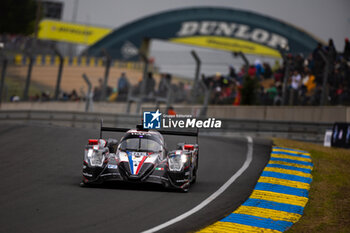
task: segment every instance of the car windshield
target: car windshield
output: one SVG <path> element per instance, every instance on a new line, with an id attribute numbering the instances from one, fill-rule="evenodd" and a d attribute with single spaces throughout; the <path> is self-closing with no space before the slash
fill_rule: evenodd
<path id="1" fill-rule="evenodd" d="M 162 146 L 157 142 L 151 139 L 143 138 L 130 138 L 123 140 L 120 145 L 120 150 L 126 151 L 124 150 L 138 151 L 155 152 L 159 152 L 162 150 Z"/>

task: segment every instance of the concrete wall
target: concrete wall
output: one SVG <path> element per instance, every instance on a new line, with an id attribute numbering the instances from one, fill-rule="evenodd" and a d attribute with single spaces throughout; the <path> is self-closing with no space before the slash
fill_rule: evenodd
<path id="1" fill-rule="evenodd" d="M 327 107 L 300 106 L 290 107 L 258 106 L 209 106 L 208 112 L 208 116 L 218 118 L 234 119 L 253 120 L 287 121 L 292 122 L 332 123 L 335 122 L 350 122 L 350 107 L 340 106 Z M 85 111 L 85 102 L 19 102 L 17 103 L 1 103 L 0 110 L 37 110 L 60 111 Z M 126 110 L 126 103 L 94 103 L 94 112 L 103 113 L 108 113 L 123 114 Z M 188 114 L 193 114 L 194 109 L 200 109 L 201 106 L 174 105 L 175 111 L 178 109 L 178 113 L 183 113 L 180 108 L 190 109 L 189 110 Z M 131 109 L 131 113 L 135 112 L 136 105 L 134 104 Z M 155 105 L 147 105 L 152 107 Z"/>
<path id="2" fill-rule="evenodd" d="M 279 107 L 275 106 L 211 106 L 208 110 L 208 115 L 215 117 L 241 119 L 264 120 L 281 121 L 285 121 L 316 122 L 338 122 L 340 121 L 345 122 L 350 122 L 350 107 L 340 106 L 327 106 L 323 107 L 303 106 L 283 106 Z"/>

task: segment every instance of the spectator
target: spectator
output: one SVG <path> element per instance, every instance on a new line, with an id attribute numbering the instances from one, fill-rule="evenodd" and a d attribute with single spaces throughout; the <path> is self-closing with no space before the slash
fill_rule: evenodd
<path id="1" fill-rule="evenodd" d="M 146 86 L 144 86 L 145 84 L 145 80 L 142 78 L 140 78 L 138 82 L 133 88 L 132 93 L 134 96 L 138 96 L 142 94 L 145 95 L 147 100 L 154 100 L 155 94 L 155 81 L 153 77 L 153 73 L 151 72 L 149 72 L 146 78 L 147 82 L 146 81 Z M 144 89 L 144 90 L 141 89 L 145 88 Z M 144 93 L 141 92 L 144 91 Z"/>
<path id="2" fill-rule="evenodd" d="M 168 110 L 167 108 L 167 113 L 168 115 L 175 116 L 176 114 L 176 113 L 173 107 L 171 106 L 169 106 Z"/>
<path id="3" fill-rule="evenodd" d="M 254 65 L 250 65 L 248 71 L 248 75 L 251 77 L 255 77 L 256 75 L 256 71 L 257 73 L 256 67 Z"/>
<path id="4" fill-rule="evenodd" d="M 133 88 L 132 90 L 132 94 L 135 96 L 139 96 L 140 95 L 143 82 L 143 79 L 141 78 L 140 77 L 137 83 Z"/>
<path id="5" fill-rule="evenodd" d="M 117 84 L 118 92 L 123 94 L 127 93 L 128 87 L 129 83 L 128 85 L 128 80 L 125 73 L 126 72 L 122 72 Z"/>
<path id="6" fill-rule="evenodd" d="M 241 104 L 242 94 L 241 95 L 242 91 L 242 85 L 238 82 L 236 82 L 235 94 L 235 98 L 233 104 L 235 106 L 239 106 Z"/>
<path id="7" fill-rule="evenodd" d="M 10 101 L 13 102 L 19 102 L 20 101 L 20 97 L 16 95 L 14 95 L 10 97 Z"/>
<path id="8" fill-rule="evenodd" d="M 319 105 L 322 93 L 324 95 L 323 86 L 324 69 L 325 61 L 321 53 L 332 62 L 329 67 L 328 86 L 328 95 L 325 100 L 330 100 L 332 104 L 350 104 L 350 70 L 349 63 L 344 57 L 340 57 L 336 50 L 332 39 L 330 39 L 328 45 L 325 50 L 320 43 L 311 54 L 305 59 L 303 54 L 296 55 L 288 54 L 286 60 L 281 67 L 278 61 L 275 62 L 275 66 L 271 69 L 270 65 L 266 63 L 263 64 L 261 69 L 261 64 L 259 60 L 249 67 L 248 74 L 244 79 L 242 88 L 238 77 L 244 77 L 244 66 L 237 75 L 237 79 L 231 79 L 232 71 L 225 77 L 218 74 L 213 77 L 208 77 L 202 76 L 204 82 L 213 88 L 211 99 L 211 103 L 218 104 L 230 104 L 239 105 L 242 101 L 242 104 L 272 104 L 277 105 L 286 104 Z M 265 80 L 270 76 L 274 77 L 273 84 L 268 84 L 268 88 L 264 89 L 265 84 L 258 82 L 258 76 L 262 77 L 262 74 Z M 282 100 L 282 85 L 284 77 L 289 77 L 288 80 L 290 84 L 286 91 L 285 100 Z M 291 74 L 285 74 L 285 69 L 287 63 Z M 346 47 L 350 47 L 348 39 Z"/>
<path id="9" fill-rule="evenodd" d="M 125 72 L 122 72 L 122 73 L 118 81 L 117 88 L 118 94 L 117 101 L 126 101 L 129 89 L 129 83 L 127 78 Z"/>
<path id="10" fill-rule="evenodd" d="M 264 79 L 270 79 L 272 76 L 272 70 L 269 64 L 267 63 L 263 63 L 264 73 Z"/>
<path id="11" fill-rule="evenodd" d="M 348 61 L 350 60 L 350 43 L 348 38 L 345 39 L 345 44 L 343 53 L 343 57 Z"/>
<path id="12" fill-rule="evenodd" d="M 93 100 L 95 101 L 99 101 L 101 97 L 102 94 L 103 82 L 102 78 L 100 78 L 99 77 L 98 82 L 99 85 L 94 88 L 94 93 Z"/>
<path id="13" fill-rule="evenodd" d="M 164 97 L 166 96 L 167 88 L 168 90 L 167 85 L 166 74 L 164 73 L 162 74 L 161 75 L 160 81 L 158 87 L 157 96 Z"/>
<path id="14" fill-rule="evenodd" d="M 75 89 L 73 89 L 73 91 L 69 94 L 69 98 L 71 101 L 75 101 L 79 100 L 78 94 L 77 93 Z"/>
<path id="15" fill-rule="evenodd" d="M 291 100 L 293 105 L 299 104 L 298 103 L 298 91 L 301 84 L 301 76 L 298 70 L 294 70 L 293 74 L 291 78 Z"/>
<path id="16" fill-rule="evenodd" d="M 279 60 L 275 60 L 275 63 L 273 67 L 272 68 L 272 72 L 274 73 L 280 69 L 280 64 Z"/>
<path id="17" fill-rule="evenodd" d="M 328 56 L 332 67 L 332 69 L 335 61 L 336 61 L 337 53 L 334 43 L 332 39 L 329 39 L 328 48 Z"/>
<path id="18" fill-rule="evenodd" d="M 213 81 L 212 82 L 213 93 L 212 96 L 212 102 L 213 104 L 217 104 L 219 103 L 222 90 L 223 86 L 223 78 L 221 74 L 222 73 L 217 72 Z"/>
<path id="19" fill-rule="evenodd" d="M 148 73 L 147 81 L 146 92 L 145 94 L 150 98 L 152 98 L 154 96 L 155 92 L 155 81 L 153 77 L 153 73 L 151 72 Z"/>
<path id="20" fill-rule="evenodd" d="M 296 55 L 296 56 L 294 60 L 294 69 L 298 71 L 300 73 L 302 73 L 304 70 L 304 59 L 302 55 L 300 54 Z"/>
<path id="21" fill-rule="evenodd" d="M 41 92 L 41 95 L 40 100 L 43 101 L 49 101 L 50 100 L 50 96 L 48 91 L 44 92 L 45 91 Z"/>
<path id="22" fill-rule="evenodd" d="M 257 80 L 262 80 L 263 78 L 263 76 L 265 71 L 262 65 L 260 60 L 258 59 L 257 59 L 254 64 L 255 64 L 256 72 L 255 76 L 259 79 Z"/>
<path id="23" fill-rule="evenodd" d="M 167 74 L 163 73 L 162 75 L 161 73 L 161 78 L 158 87 L 157 95 L 161 97 L 165 97 L 167 95 L 169 87 L 170 86 L 172 77 L 171 74 Z"/>
<path id="24" fill-rule="evenodd" d="M 298 70 L 294 70 L 293 74 L 291 78 L 291 88 L 295 90 L 298 90 L 301 82 L 301 76 Z"/>
<path id="25" fill-rule="evenodd" d="M 231 79 L 236 79 L 237 77 L 237 75 L 234 67 L 232 66 L 234 65 L 230 65 L 229 68 L 229 72 L 228 77 Z"/>
<path id="26" fill-rule="evenodd" d="M 315 76 L 312 74 L 308 68 L 305 68 L 305 75 L 303 79 L 302 80 L 302 85 L 304 85 L 305 86 L 308 93 L 312 92 L 316 86 L 315 80 Z"/>
<path id="27" fill-rule="evenodd" d="M 244 78 L 243 85 L 243 86 L 241 90 L 241 104 L 244 105 L 254 105 L 257 103 L 257 99 L 256 99 L 259 86 L 257 78 L 254 76 L 247 76 Z"/>
<path id="28" fill-rule="evenodd" d="M 318 43 L 317 47 L 313 52 L 312 56 L 314 61 L 314 68 L 313 72 L 315 75 L 316 79 L 316 83 L 319 85 L 323 84 L 322 83 L 322 77 L 323 69 L 325 64 L 323 59 L 321 55 L 319 54 L 324 52 L 321 43 Z"/>
<path id="29" fill-rule="evenodd" d="M 277 90 L 277 94 L 274 100 L 274 103 L 272 104 L 277 105 L 282 105 L 283 101 L 282 96 L 282 84 L 279 82 L 277 82 L 276 85 Z"/>
<path id="30" fill-rule="evenodd" d="M 186 99 L 187 94 L 185 90 L 185 86 L 183 82 L 179 82 L 178 86 L 177 87 L 177 92 L 175 94 L 175 102 L 180 103 L 180 102 L 184 102 Z"/>
<path id="31" fill-rule="evenodd" d="M 271 83 L 270 88 L 268 88 L 266 92 L 267 94 L 267 105 L 271 105 L 273 104 L 275 99 L 277 95 L 277 89 L 275 85 L 273 83 L 272 85 Z"/>

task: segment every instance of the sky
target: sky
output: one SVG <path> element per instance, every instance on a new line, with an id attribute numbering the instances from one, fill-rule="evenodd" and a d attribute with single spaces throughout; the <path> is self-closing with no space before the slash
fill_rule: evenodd
<path id="1" fill-rule="evenodd" d="M 72 21 L 73 15 L 74 3 L 78 1 L 78 8 L 76 18 L 76 22 L 95 25 L 106 26 L 111 28 L 115 28 L 139 18 L 164 11 L 182 8 L 200 6 L 215 6 L 246 10 L 273 17 L 295 25 L 308 31 L 324 41 L 328 41 L 329 38 L 333 38 L 338 50 L 343 50 L 345 37 L 350 37 L 350 0 L 249 0 L 153 0 L 60 0 L 56 0 L 64 3 L 63 21 Z"/>
<path id="2" fill-rule="evenodd" d="M 342 52 L 344 48 L 344 39 L 350 36 L 350 0 L 236 0 L 131 0 L 53 0 L 64 3 L 63 21 L 74 21 L 80 23 L 108 27 L 113 29 L 143 17 L 162 12 L 182 8 L 207 6 L 218 7 L 224 7 L 254 12 L 281 20 L 287 22 L 307 31 L 323 41 L 327 42 L 329 38 L 333 38 L 336 46 L 337 50 Z M 173 73 L 185 77 L 193 77 L 195 66 L 193 59 L 187 51 L 185 55 L 176 52 L 191 49 L 183 45 L 170 45 L 166 42 L 154 41 L 151 46 L 151 56 L 155 57 L 156 63 L 160 67 L 161 71 Z M 227 68 L 230 64 L 239 69 L 243 62 L 232 58 L 231 54 L 204 49 L 197 48 L 198 53 L 203 60 L 202 73 L 227 72 Z M 74 6 L 77 2 L 77 12 L 74 20 Z M 274 62 L 264 58 L 259 58 L 264 62 Z"/>

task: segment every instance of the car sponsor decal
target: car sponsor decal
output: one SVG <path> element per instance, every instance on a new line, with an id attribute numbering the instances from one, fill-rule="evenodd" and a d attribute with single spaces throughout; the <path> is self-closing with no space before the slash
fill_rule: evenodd
<path id="1" fill-rule="evenodd" d="M 130 166 L 131 174 L 133 175 L 137 175 L 139 172 L 144 162 L 147 158 L 147 153 L 145 152 L 128 152 L 129 166 Z"/>
<path id="2" fill-rule="evenodd" d="M 132 155 L 128 155 L 129 164 L 130 168 L 131 174 L 134 174 L 134 169 Z"/>
<path id="3" fill-rule="evenodd" d="M 186 179 L 181 179 L 183 180 L 176 180 L 176 182 L 188 182 L 190 180 Z"/>
<path id="4" fill-rule="evenodd" d="M 117 165 L 109 164 L 108 165 L 108 169 L 116 169 L 119 167 Z"/>
<path id="5" fill-rule="evenodd" d="M 138 164 L 137 169 L 135 174 L 138 174 L 140 170 L 140 169 L 142 166 L 147 157 L 145 156 L 143 156 L 142 159 Z"/>
<path id="6" fill-rule="evenodd" d="M 137 156 L 135 157 L 140 156 L 147 156 L 147 152 L 131 152 L 129 153 L 133 156 Z"/>
<path id="7" fill-rule="evenodd" d="M 311 173 L 313 166 L 310 155 L 308 152 L 286 148 L 277 147 L 273 147 L 270 160 L 261 175 L 250 197 L 236 210 L 228 216 L 198 232 L 283 232 L 288 229 L 301 218 L 305 206 L 308 201 L 308 196 L 312 177 Z"/>

